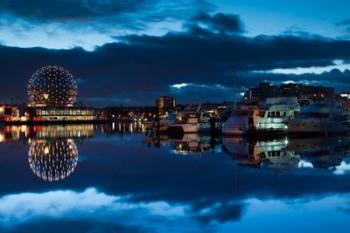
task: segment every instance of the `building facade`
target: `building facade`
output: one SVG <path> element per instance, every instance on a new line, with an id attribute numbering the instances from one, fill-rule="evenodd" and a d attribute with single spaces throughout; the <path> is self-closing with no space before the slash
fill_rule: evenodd
<path id="1" fill-rule="evenodd" d="M 76 104 L 77 90 L 77 84 L 75 78 L 66 70 L 61 67 L 55 66 L 46 66 L 37 70 L 30 78 L 28 84 L 28 104 L 8 106 L 6 105 L 0 106 L 0 116 L 3 122 L 12 123 L 36 122 L 40 123 L 61 122 L 79 122 L 92 121 L 96 120 L 95 110 L 92 108 L 81 106 Z"/>
<path id="2" fill-rule="evenodd" d="M 176 107 L 176 101 L 174 97 L 168 96 L 161 96 L 157 98 L 156 103 L 156 107 L 158 108 L 159 112 L 160 115 L 166 114 L 166 113 L 175 111 Z"/>
<path id="3" fill-rule="evenodd" d="M 272 84 L 264 82 L 265 83 L 260 83 L 257 87 L 251 88 L 244 93 L 244 100 L 251 102 L 258 102 L 263 101 L 270 97 L 297 97 L 299 101 L 310 100 L 321 100 L 333 98 L 335 94 L 334 88 L 328 87 L 307 85 L 294 83 L 283 84 L 279 86 L 276 86 Z"/>

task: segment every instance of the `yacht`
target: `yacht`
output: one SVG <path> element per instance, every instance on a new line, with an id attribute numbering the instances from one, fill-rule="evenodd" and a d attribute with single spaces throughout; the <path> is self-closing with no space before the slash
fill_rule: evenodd
<path id="1" fill-rule="evenodd" d="M 162 119 L 161 119 L 159 124 L 160 130 L 161 132 L 166 131 L 170 128 L 168 127 L 172 125 L 175 123 L 177 114 L 176 112 L 171 112 L 173 113 L 170 113 L 165 117 Z"/>
<path id="2" fill-rule="evenodd" d="M 288 133 L 293 134 L 331 134 L 344 133 L 349 132 L 349 116 L 347 112 L 334 102 L 321 102 L 317 103 L 312 103 L 304 108 L 302 110 L 298 116 L 288 122 Z"/>
<path id="3" fill-rule="evenodd" d="M 296 97 L 272 97 L 266 99 L 260 106 L 256 106 L 242 105 L 239 110 L 234 111 L 233 115 L 225 122 L 222 128 L 222 133 L 225 135 L 229 135 L 233 136 L 238 135 L 245 135 L 251 133 L 263 133 L 269 132 L 273 133 L 280 132 L 287 132 L 287 121 L 291 119 L 300 112 L 300 106 Z"/>
<path id="4" fill-rule="evenodd" d="M 159 126 L 159 130 L 161 132 L 165 132 L 168 130 L 169 126 L 174 124 L 176 119 L 177 114 L 176 112 L 173 112 L 169 113 L 164 117 L 159 120 L 159 124 L 158 126 L 158 122 L 156 121 L 145 122 L 146 128 L 150 130 L 154 130 Z"/>
<path id="5" fill-rule="evenodd" d="M 185 133 L 195 133 L 210 132 L 216 129 L 216 130 L 221 129 L 222 123 L 223 122 L 217 121 L 217 117 L 213 117 L 211 111 L 184 111 L 180 112 L 174 112 L 169 114 L 165 117 L 160 120 L 159 123 L 155 122 L 151 122 L 146 126 L 150 129 L 155 129 L 159 126 L 159 131 L 166 133 L 174 133 L 178 134 Z"/>
<path id="6" fill-rule="evenodd" d="M 210 113 L 205 111 L 197 112 L 191 112 L 185 111 L 183 112 L 178 112 L 176 116 L 176 118 L 174 124 L 170 125 L 168 129 L 169 133 L 193 133 L 210 132 L 212 128 L 211 124 L 211 120 Z"/>

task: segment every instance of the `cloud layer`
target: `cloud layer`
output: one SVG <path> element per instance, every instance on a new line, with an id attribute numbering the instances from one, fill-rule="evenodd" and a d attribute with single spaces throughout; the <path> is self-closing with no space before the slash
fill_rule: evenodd
<path id="1" fill-rule="evenodd" d="M 304 32 L 251 36 L 247 35 L 249 27 L 238 14 L 218 11 L 216 5 L 204 0 L 185 0 L 177 1 L 159 0 L 155 1 L 143 0 L 132 0 L 127 3 L 114 1 L 80 0 L 75 1 L 55 0 L 48 4 L 43 1 L 36 0 L 26 4 L 18 0 L 12 1 L 5 0 L 0 3 L 0 61 L 1 77 L 4 83 L 0 89 L 0 100 L 4 102 L 26 101 L 26 84 L 31 74 L 41 66 L 54 64 L 68 68 L 79 80 L 79 98 L 88 104 L 97 106 L 125 104 L 130 105 L 153 104 L 156 96 L 166 94 L 175 96 L 181 103 L 205 101 L 217 101 L 232 100 L 234 79 L 241 91 L 262 81 L 272 81 L 277 83 L 290 80 L 318 84 L 331 85 L 339 89 L 349 88 L 349 73 L 347 69 L 350 58 L 350 41 L 343 37 L 331 38 Z M 316 73 L 295 75 L 296 68 Z M 180 89 L 172 87 L 182 83 L 190 84 Z M 348 20 L 343 20 L 336 25 L 347 26 Z"/>
<path id="2" fill-rule="evenodd" d="M 249 87 L 261 81 L 310 80 L 323 84 L 332 83 L 333 86 L 348 83 L 349 73 L 346 69 L 341 72 L 336 70 L 318 75 L 314 74 L 302 75 L 286 75 L 263 73 L 258 73 L 254 71 L 268 71 L 273 69 L 303 67 L 320 67 L 334 65 L 335 60 L 347 61 L 350 57 L 350 42 L 346 40 L 337 40 L 317 37 L 273 36 L 246 37 L 242 35 L 230 34 L 231 31 L 213 30 L 211 24 L 219 25 L 214 15 L 206 19 L 206 27 L 201 27 L 201 32 L 190 29 L 177 33 L 169 33 L 163 36 L 143 36 L 133 35 L 118 37 L 119 41 L 101 46 L 92 51 L 87 51 L 78 48 L 67 50 L 54 50 L 39 48 L 19 48 L 0 46 L 0 67 L 2 71 L 2 78 L 7 80 L 3 86 L 0 98 L 4 100 L 18 95 L 21 100 L 26 100 L 26 83 L 30 76 L 37 68 L 49 64 L 61 65 L 71 71 L 79 79 L 79 96 L 81 100 L 94 105 L 125 104 L 153 104 L 155 97 L 162 94 L 174 94 L 183 102 L 203 100 L 207 93 L 211 93 L 214 101 L 231 100 L 232 95 L 227 96 L 228 92 L 220 94 L 214 91 L 218 85 L 232 91 L 234 79 L 238 80 L 237 85 L 241 87 Z M 170 87 L 180 83 L 192 83 L 195 87 L 187 96 L 184 87 L 180 94 Z M 212 99 L 205 97 L 205 102 Z"/>
<path id="3" fill-rule="evenodd" d="M 255 224 L 250 225 L 249 223 L 255 215 L 264 210 L 267 219 L 275 219 L 281 210 L 286 214 L 300 215 L 301 211 L 307 212 L 311 215 L 318 213 L 327 214 L 329 210 L 325 211 L 322 206 L 332 205 L 333 215 L 329 221 L 338 221 L 346 218 L 348 209 L 344 204 L 348 199 L 347 195 L 342 196 L 322 198 L 318 200 L 307 200 L 297 199 L 290 201 L 268 200 L 262 201 L 252 198 L 244 201 L 247 206 L 246 216 L 242 216 L 242 208 L 239 204 L 229 203 L 223 205 L 215 204 L 204 209 L 194 209 L 190 206 L 182 205 L 172 205 L 163 201 L 143 203 L 131 202 L 123 197 L 108 195 L 93 188 L 80 192 L 69 190 L 63 190 L 40 193 L 21 193 L 0 197 L 0 230 L 14 232 L 18 231 L 35 232 L 40 232 L 49 228 L 51 232 L 61 232 L 62 227 L 72 231 L 74 225 L 83 224 L 76 228 L 75 232 L 118 232 L 167 232 L 187 233 L 195 231 L 208 232 L 216 232 L 225 229 L 225 224 L 230 225 L 231 229 L 253 229 Z M 233 223 L 242 217 L 247 219 L 237 228 Z M 66 223 L 61 227 L 49 227 L 56 222 Z M 276 230 L 281 228 L 283 224 L 274 224 L 272 228 Z M 302 206 L 303 210 L 297 207 Z"/>

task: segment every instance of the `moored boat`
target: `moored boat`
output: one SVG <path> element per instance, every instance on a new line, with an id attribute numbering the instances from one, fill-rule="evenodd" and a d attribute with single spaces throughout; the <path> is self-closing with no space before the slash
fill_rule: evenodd
<path id="1" fill-rule="evenodd" d="M 170 133 L 203 133 L 207 132 L 208 133 L 220 126 L 215 122 L 215 118 L 211 117 L 209 112 L 204 111 L 196 112 L 189 112 L 185 111 L 183 112 L 178 112 L 176 118 L 175 123 L 169 126 L 168 131 Z"/>
<path id="2" fill-rule="evenodd" d="M 346 133 L 350 131 L 348 124 L 349 120 L 348 121 L 349 117 L 348 113 L 332 101 L 317 103 L 312 103 L 308 106 L 303 109 L 298 116 L 288 122 L 288 133 L 293 135 L 294 134 L 302 135 L 317 134 L 335 134 Z"/>
<path id="3" fill-rule="evenodd" d="M 222 128 L 222 132 L 224 135 L 235 136 L 239 135 L 258 134 L 268 134 L 287 133 L 287 121 L 295 116 L 300 110 L 300 105 L 295 97 L 274 97 L 272 98 L 267 98 L 265 102 L 260 106 L 256 106 L 242 105 L 239 110 L 234 111 L 232 116 L 225 122 Z"/>

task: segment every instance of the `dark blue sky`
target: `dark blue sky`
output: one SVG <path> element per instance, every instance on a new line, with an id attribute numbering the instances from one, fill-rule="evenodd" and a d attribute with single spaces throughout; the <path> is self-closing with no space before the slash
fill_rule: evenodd
<path id="1" fill-rule="evenodd" d="M 303 1 L 253 0 L 215 0 L 131 0 L 125 1 L 99 0 L 51 0 L 50 2 L 41 0 L 1 0 L 0 5 L 0 67 L 2 71 L 0 78 L 4 81 L 0 88 L 0 101 L 26 100 L 26 84 L 31 74 L 43 65 L 52 64 L 63 66 L 72 72 L 79 80 L 79 99 L 96 106 L 107 105 L 116 105 L 153 104 L 155 97 L 161 94 L 175 95 L 181 103 L 188 102 L 233 100 L 233 80 L 236 79 L 241 91 L 261 81 L 267 80 L 277 83 L 291 81 L 315 84 L 331 85 L 340 90 L 347 90 L 350 86 L 349 80 L 350 34 L 350 1 L 340 0 L 336 1 L 316 0 Z"/>

